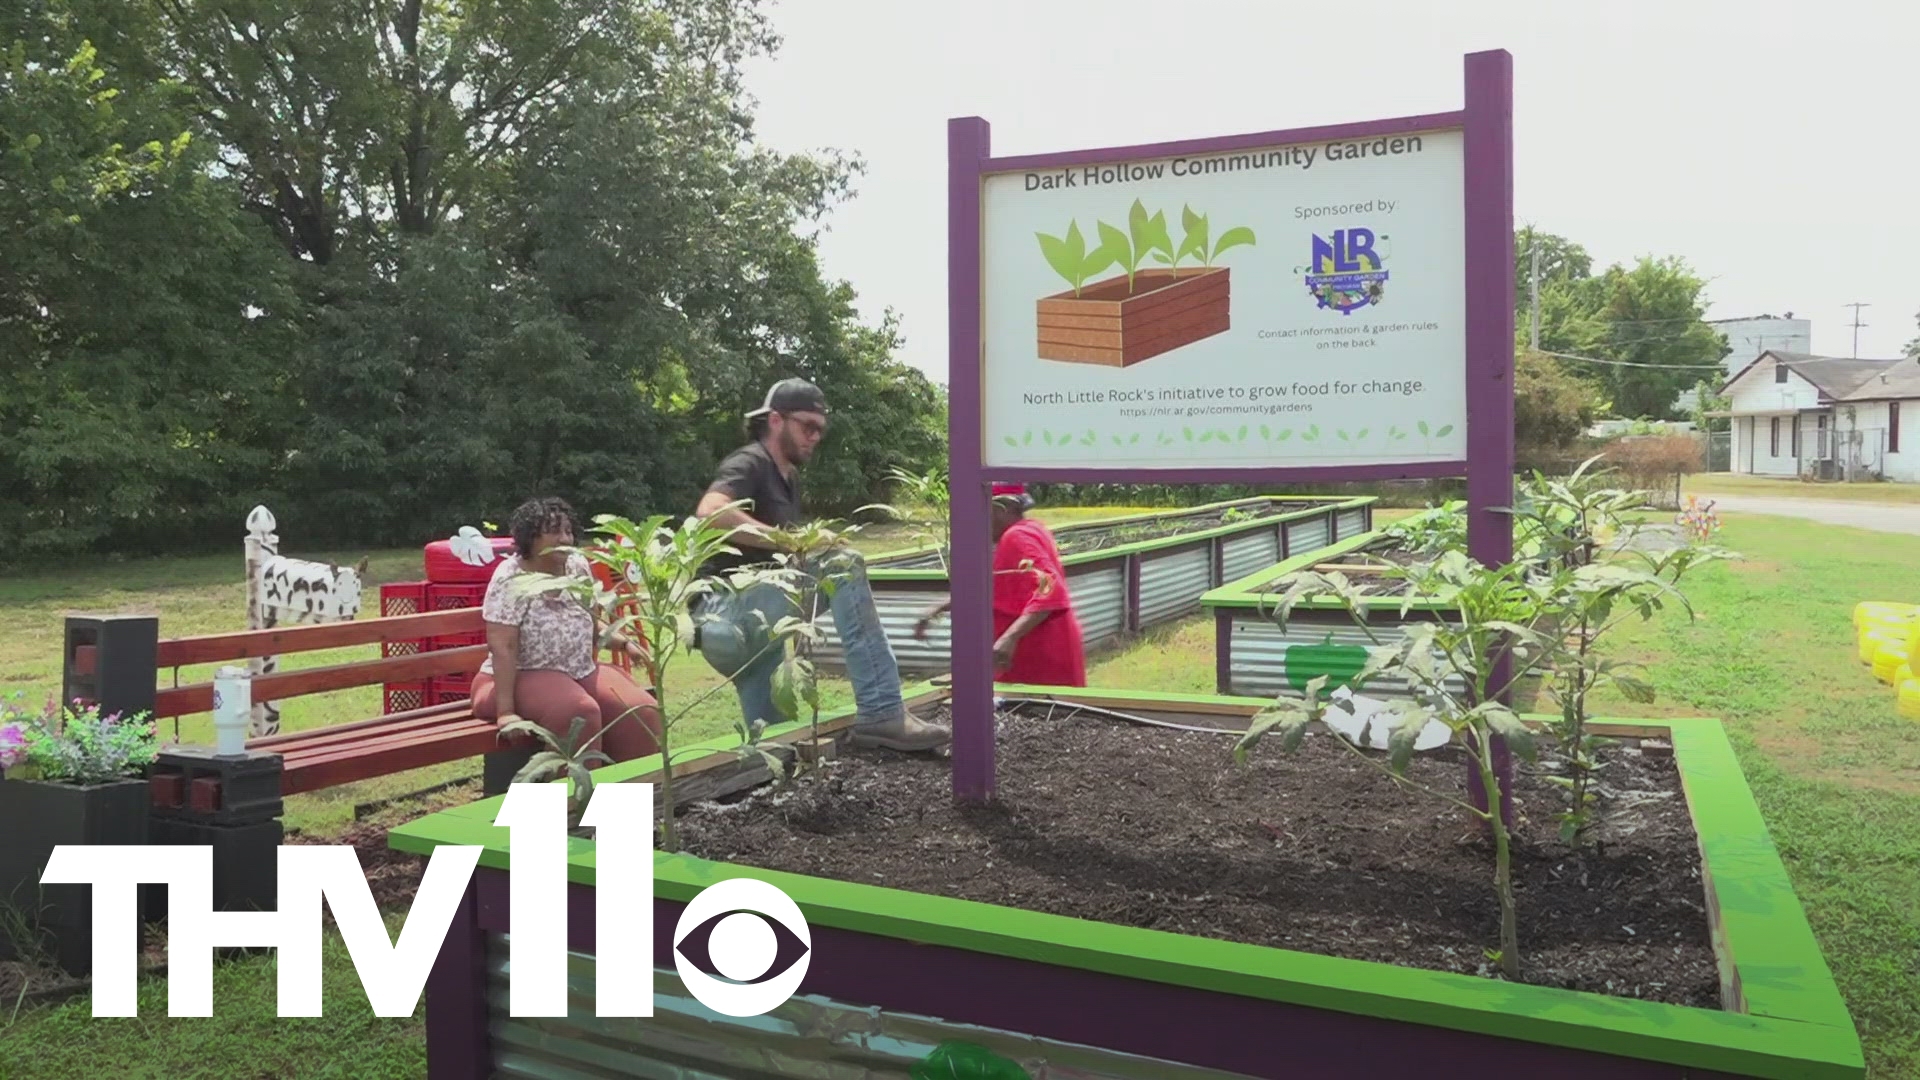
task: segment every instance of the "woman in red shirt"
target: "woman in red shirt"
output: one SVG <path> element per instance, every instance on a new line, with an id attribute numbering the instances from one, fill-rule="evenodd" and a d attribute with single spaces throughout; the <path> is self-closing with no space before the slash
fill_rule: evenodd
<path id="1" fill-rule="evenodd" d="M 995 544 L 993 596 L 995 679 L 999 682 L 1039 686 L 1086 686 L 1083 633 L 1075 615 L 1057 547 L 1047 526 L 1024 515 L 1034 502 L 1021 484 L 995 484 L 993 490 L 991 521 Z M 915 629 L 916 637 L 924 638 L 929 623 L 950 608 L 950 599 L 927 611 Z"/>

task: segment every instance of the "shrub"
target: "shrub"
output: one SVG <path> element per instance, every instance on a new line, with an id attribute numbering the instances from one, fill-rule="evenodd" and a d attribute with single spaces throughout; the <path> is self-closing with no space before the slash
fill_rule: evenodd
<path id="1" fill-rule="evenodd" d="M 1701 442 L 1695 435 L 1669 434 L 1621 437 L 1607 446 L 1604 458 L 1637 490 L 1651 492 L 1677 491 L 1676 482 L 1679 477 L 1703 471 L 1703 456 Z"/>

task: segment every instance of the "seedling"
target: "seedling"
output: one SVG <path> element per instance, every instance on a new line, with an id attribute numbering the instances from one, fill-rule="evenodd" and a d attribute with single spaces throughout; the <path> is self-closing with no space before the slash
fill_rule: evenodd
<path id="1" fill-rule="evenodd" d="M 1078 298 L 1084 284 L 1114 263 L 1114 253 L 1106 244 L 1088 251 L 1084 237 L 1075 221 L 1070 224 L 1063 239 L 1036 232 L 1043 253 L 1050 266 L 1066 280 Z"/>
<path id="2" fill-rule="evenodd" d="M 1183 205 L 1182 221 L 1185 232 L 1180 246 L 1172 259 L 1155 257 L 1165 265 L 1177 266 L 1181 260 L 1191 257 L 1204 266 L 1211 267 L 1223 252 L 1237 246 L 1255 244 L 1255 235 L 1249 227 L 1241 226 L 1226 230 L 1212 249 L 1208 249 L 1209 229 L 1208 216 L 1194 213 L 1190 207 Z"/>
<path id="3" fill-rule="evenodd" d="M 1183 237 L 1177 248 L 1172 241 L 1164 211 L 1149 212 L 1138 198 L 1129 209 L 1126 230 L 1100 220 L 1095 225 L 1101 243 L 1090 250 L 1075 220 L 1059 238 L 1045 233 L 1035 233 L 1045 258 L 1079 298 L 1086 283 L 1110 267 L 1117 266 L 1126 272 L 1129 296 L 1136 291 L 1138 271 L 1148 260 L 1173 269 L 1189 258 L 1210 269 L 1224 252 L 1238 246 L 1256 244 L 1255 233 L 1245 225 L 1227 229 L 1210 248 L 1210 225 L 1206 215 L 1197 214 L 1187 205 L 1182 209 Z"/>

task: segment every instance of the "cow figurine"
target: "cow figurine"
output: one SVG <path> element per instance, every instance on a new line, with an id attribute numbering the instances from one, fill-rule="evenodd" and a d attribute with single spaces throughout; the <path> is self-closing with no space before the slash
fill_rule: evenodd
<path id="1" fill-rule="evenodd" d="M 247 517 L 248 628 L 268 630 L 284 623 L 296 625 L 350 621 L 357 617 L 361 604 L 362 578 L 368 567 L 367 558 L 348 568 L 330 563 L 287 558 L 277 554 L 276 518 L 263 506 L 256 506 Z M 281 716 L 273 703 L 255 699 L 249 724 L 249 736 L 254 739 L 279 733 Z M 255 677 L 277 671 L 277 656 L 268 656 L 251 659 L 250 668 Z"/>

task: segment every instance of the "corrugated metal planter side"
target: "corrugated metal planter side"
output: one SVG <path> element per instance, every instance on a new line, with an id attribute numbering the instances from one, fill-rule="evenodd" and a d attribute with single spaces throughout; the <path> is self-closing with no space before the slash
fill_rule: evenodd
<path id="1" fill-rule="evenodd" d="M 1067 575 L 1077 617 L 1081 625 L 1084 645 L 1089 649 L 1123 634 L 1127 626 L 1127 568 L 1125 559 L 1116 559 L 1103 563 L 1069 568 Z"/>
<path id="2" fill-rule="evenodd" d="M 604 1018 L 596 1015 L 596 959 L 574 950 L 567 957 L 568 1013 L 563 1017 L 513 1017 L 510 1009 L 509 956 L 505 934 L 487 934 L 486 999 L 493 1075 L 516 1080 L 620 1080 L 635 1077 L 678 1077 L 688 1080 L 813 1080 L 837 1076 L 904 1080 L 943 1043 L 964 1042 L 1027 1066 L 1032 1074 L 1127 1080 L 1231 1080 L 1234 1075 L 1195 1066 L 847 1002 L 820 995 L 798 995 L 762 1016 L 734 1017 L 714 1012 L 692 996 L 673 968 L 654 968 L 654 1015 L 643 1018 Z"/>
<path id="3" fill-rule="evenodd" d="M 1228 660 L 1222 667 L 1219 694 L 1271 698 L 1285 691 L 1300 692 L 1313 677 L 1329 675 L 1328 689 L 1348 684 L 1366 662 L 1366 649 L 1373 643 L 1364 630 L 1350 623 L 1310 623 L 1292 620 L 1284 630 L 1275 622 L 1252 612 L 1233 612 L 1226 642 L 1216 642 L 1216 648 L 1224 650 Z M 1377 678 L 1359 692 L 1378 697 L 1406 697 L 1410 694 L 1402 679 Z M 1398 637 L 1397 624 L 1375 621 L 1374 632 L 1385 642 Z M 1446 681 L 1451 691 L 1464 694 L 1466 682 L 1456 677 Z"/>
<path id="4" fill-rule="evenodd" d="M 1369 508 L 1352 508 L 1338 511 L 1336 517 L 1336 539 L 1344 540 L 1371 531 Z"/>
<path id="5" fill-rule="evenodd" d="M 903 674 L 924 674 L 944 671 L 951 664 L 951 624 L 946 618 L 935 620 L 929 627 L 926 641 L 917 640 L 914 635 L 915 626 L 923 613 L 935 604 L 948 599 L 947 590 L 914 589 L 908 590 L 875 587 L 873 591 L 876 610 Z M 813 658 L 822 670 L 844 670 L 844 654 L 838 631 L 830 613 L 825 613 L 815 622 L 822 632 L 822 641 L 814 647 Z"/>
<path id="6" fill-rule="evenodd" d="M 1279 561 L 1280 555 L 1278 529 L 1222 539 L 1222 584 L 1237 580 Z"/>
<path id="7" fill-rule="evenodd" d="M 1213 543 L 1207 543 L 1172 553 L 1140 556 L 1139 626 L 1150 626 L 1179 618 L 1198 609 L 1200 597 L 1213 586 Z"/>
<path id="8" fill-rule="evenodd" d="M 1285 523 L 1285 555 L 1289 558 L 1311 552 L 1330 545 L 1333 541 L 1333 524 L 1331 515 L 1316 515 L 1316 517 Z"/>

